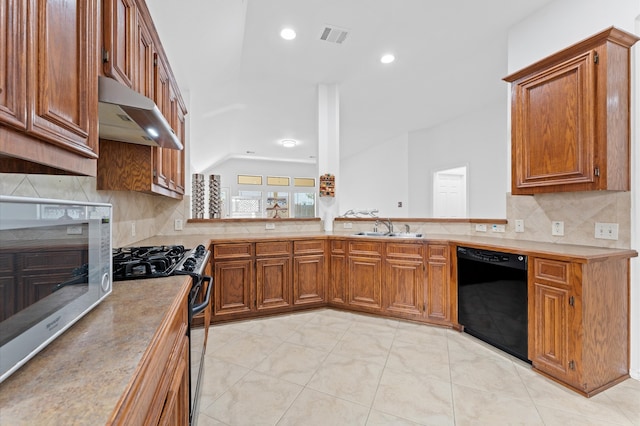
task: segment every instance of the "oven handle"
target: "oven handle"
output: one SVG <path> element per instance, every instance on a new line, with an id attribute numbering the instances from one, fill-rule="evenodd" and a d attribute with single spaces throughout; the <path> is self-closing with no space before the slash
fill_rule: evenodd
<path id="1" fill-rule="evenodd" d="M 209 283 L 205 297 L 204 301 L 200 304 L 196 305 L 191 308 L 191 313 L 192 317 L 202 312 L 209 305 L 210 301 L 211 293 L 213 285 L 212 284 L 213 278 L 210 276 L 204 276 L 204 274 L 201 278 L 201 282 L 207 282 Z"/>

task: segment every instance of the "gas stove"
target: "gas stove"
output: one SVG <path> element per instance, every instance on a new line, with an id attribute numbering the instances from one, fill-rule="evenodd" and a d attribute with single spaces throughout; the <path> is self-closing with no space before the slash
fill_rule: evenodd
<path id="1" fill-rule="evenodd" d="M 155 246 L 126 247 L 114 249 L 112 254 L 113 268 L 113 281 L 166 277 L 173 275 L 202 275 L 210 254 L 202 244 L 193 249 L 186 249 L 181 245 L 161 245 Z"/>

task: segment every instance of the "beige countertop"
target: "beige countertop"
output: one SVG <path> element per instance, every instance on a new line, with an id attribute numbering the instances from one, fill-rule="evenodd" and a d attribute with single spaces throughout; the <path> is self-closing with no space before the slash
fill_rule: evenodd
<path id="1" fill-rule="evenodd" d="M 259 241 L 289 239 L 322 238 L 320 237 L 333 238 L 346 237 L 364 239 L 375 239 L 385 241 L 395 240 L 414 241 L 445 242 L 456 244 L 515 253 L 520 253 L 532 256 L 543 256 L 554 259 L 587 262 L 616 257 L 628 258 L 638 256 L 637 251 L 630 249 L 620 249 L 578 245 L 560 244 L 513 239 L 447 234 L 426 234 L 421 238 L 376 237 L 362 236 L 357 236 L 352 232 L 337 232 L 307 232 L 303 233 L 289 232 L 266 232 L 258 234 L 254 233 L 250 234 L 246 233 L 222 234 L 207 236 L 203 235 L 157 236 L 139 242 L 133 245 L 176 244 L 182 244 L 189 248 L 202 244 L 231 242 L 244 241 Z"/>
<path id="2" fill-rule="evenodd" d="M 0 386 L 0 425 L 94 425 L 105 424 L 135 375 L 137 367 L 171 305 L 190 283 L 189 276 L 175 276 L 166 278 L 114 282 L 112 293 L 95 308 L 4 381 Z"/>

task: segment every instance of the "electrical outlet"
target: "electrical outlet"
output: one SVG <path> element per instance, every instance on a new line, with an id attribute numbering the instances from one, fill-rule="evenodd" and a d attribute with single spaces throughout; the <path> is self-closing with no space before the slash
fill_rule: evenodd
<path id="1" fill-rule="evenodd" d="M 486 232 L 487 230 L 487 226 L 484 224 L 476 224 L 475 227 L 476 232 Z"/>
<path id="2" fill-rule="evenodd" d="M 515 232 L 518 233 L 523 233 L 524 231 L 524 220 L 520 219 L 516 219 L 515 222 Z"/>
<path id="3" fill-rule="evenodd" d="M 175 219 L 174 222 L 174 230 L 179 231 L 183 230 L 183 220 L 181 219 Z"/>
<path id="4" fill-rule="evenodd" d="M 275 224 L 273 223 L 266 223 L 265 228 L 267 230 L 274 230 L 275 228 Z"/>
<path id="5" fill-rule="evenodd" d="M 552 228 L 551 232 L 553 236 L 564 236 L 564 222 L 562 221 L 553 221 L 552 224 Z"/>
<path id="6" fill-rule="evenodd" d="M 493 224 L 492 227 L 492 232 L 504 233 L 505 231 L 505 225 L 503 224 Z"/>
<path id="7" fill-rule="evenodd" d="M 352 229 L 352 227 L 353 227 L 351 222 L 346 222 L 344 223 L 343 224 L 343 229 Z"/>
<path id="8" fill-rule="evenodd" d="M 619 227 L 618 223 L 595 223 L 595 238 L 600 239 L 618 240 L 618 231 Z"/>
<path id="9" fill-rule="evenodd" d="M 131 237 L 135 237 L 136 235 L 136 226 L 135 222 L 132 222 L 131 225 Z"/>

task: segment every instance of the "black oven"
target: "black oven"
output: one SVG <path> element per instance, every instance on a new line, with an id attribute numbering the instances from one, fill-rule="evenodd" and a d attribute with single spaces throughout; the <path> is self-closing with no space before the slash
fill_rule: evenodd
<path id="1" fill-rule="evenodd" d="M 189 364 L 190 374 L 190 404 L 189 414 L 190 424 L 196 423 L 201 385 L 204 368 L 204 359 L 211 313 L 209 308 L 213 283 L 212 277 L 204 274 L 211 253 L 202 245 L 190 250 L 185 249 L 182 245 L 162 245 L 158 246 L 126 247 L 113 250 L 113 281 L 166 277 L 173 275 L 189 275 L 192 279 L 192 286 L 188 297 L 189 309 L 189 323 L 188 332 L 190 351 L 190 360 Z"/>

